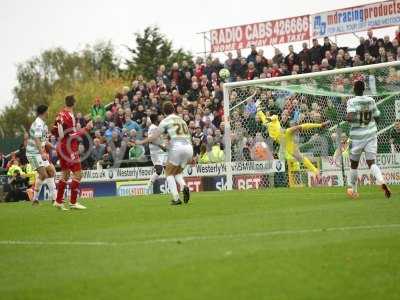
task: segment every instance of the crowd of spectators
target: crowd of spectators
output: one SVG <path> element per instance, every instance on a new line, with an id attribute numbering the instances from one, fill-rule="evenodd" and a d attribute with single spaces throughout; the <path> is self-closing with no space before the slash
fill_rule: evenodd
<path id="1" fill-rule="evenodd" d="M 95 124 L 90 139 L 84 140 L 79 149 L 83 158 L 82 164 L 84 169 L 111 167 L 116 161 L 142 163 L 148 162 L 149 151 L 146 147 L 137 145 L 135 141 L 146 136 L 149 125 L 149 114 L 158 114 L 162 120 L 161 108 L 164 101 L 170 101 L 176 106 L 176 111 L 187 123 L 191 134 L 194 147 L 194 161 L 200 163 L 217 162 L 223 159 L 225 125 L 223 121 L 223 102 L 222 81 L 218 72 L 225 67 L 230 73 L 229 81 L 249 80 L 299 74 L 400 60 L 400 26 L 394 37 L 385 36 L 381 38 L 375 37 L 373 31 L 369 30 L 366 37 L 360 37 L 360 43 L 356 48 L 340 47 L 326 37 L 321 45 L 317 39 L 312 40 L 311 46 L 304 42 L 301 51 L 296 52 L 291 44 L 284 55 L 277 47 L 272 58 L 265 57 L 263 50 L 252 46 L 248 57 L 242 55 L 241 50 L 237 50 L 235 55 L 229 52 L 225 61 L 221 62 L 218 57 L 196 58 L 194 62 L 183 61 L 180 65 L 175 62 L 169 70 L 162 64 L 152 79 L 147 81 L 140 75 L 127 87 L 123 87 L 113 100 L 96 98 L 89 114 L 76 113 L 77 129 L 84 127 L 90 118 Z M 337 118 L 337 110 L 329 100 L 323 106 L 316 102 L 306 106 L 299 98 L 281 97 L 269 90 L 265 90 L 258 96 L 267 113 L 279 115 L 283 128 L 291 124 Z M 243 118 L 247 118 L 246 124 L 247 132 L 242 132 L 244 138 L 250 132 L 255 132 L 254 138 L 265 137 L 266 133 L 256 116 L 256 100 L 249 98 L 245 105 L 243 114 L 235 110 L 232 115 L 232 124 L 242 122 Z M 57 165 L 57 152 L 51 151 L 51 160 Z M 8 169 L 13 160 L 8 163 L 0 160 L 4 169 Z M 236 101 L 237 94 L 231 93 L 231 101 Z M 57 142 L 54 137 L 50 137 L 50 142 L 55 146 Z M 245 146 L 239 143 L 237 147 L 242 148 Z M 232 136 L 233 140 L 238 137 Z"/>

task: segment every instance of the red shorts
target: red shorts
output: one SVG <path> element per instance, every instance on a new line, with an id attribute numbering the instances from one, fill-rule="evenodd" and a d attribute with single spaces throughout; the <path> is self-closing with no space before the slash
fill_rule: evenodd
<path id="1" fill-rule="evenodd" d="M 63 147 L 57 147 L 57 154 L 60 162 L 60 166 L 62 171 L 67 171 L 76 172 L 81 171 L 81 164 L 80 159 L 79 152 L 75 151 L 71 152 L 72 151 L 66 151 L 68 150 Z"/>

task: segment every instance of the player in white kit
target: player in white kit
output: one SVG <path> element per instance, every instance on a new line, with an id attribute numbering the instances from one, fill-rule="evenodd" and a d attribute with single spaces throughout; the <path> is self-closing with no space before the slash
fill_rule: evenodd
<path id="1" fill-rule="evenodd" d="M 160 137 L 153 141 L 154 142 L 149 143 L 150 155 L 154 167 L 154 171 L 148 183 L 148 188 L 151 189 L 154 183 L 159 177 L 162 173 L 167 157 L 165 146 L 163 145 L 161 137 Z M 150 137 L 158 131 L 158 114 L 152 114 L 149 116 L 151 124 L 148 131 L 148 136 Z"/>
<path id="2" fill-rule="evenodd" d="M 45 105 L 39 105 L 36 110 L 37 114 L 37 117 L 30 127 L 29 134 L 28 145 L 27 143 L 26 154 L 27 158 L 33 170 L 35 170 L 38 174 L 35 180 L 34 191 L 32 200 L 33 204 L 37 204 L 39 195 L 43 184 L 46 183 L 50 191 L 51 198 L 54 199 L 55 191 L 55 184 L 54 179 L 55 173 L 54 166 L 51 165 L 48 160 L 48 155 L 45 150 L 46 141 L 48 133 L 48 128 L 44 121 L 46 119 L 48 107 Z"/>
<path id="3" fill-rule="evenodd" d="M 191 142 L 191 136 L 187 125 L 183 119 L 175 114 L 175 110 L 173 105 L 170 101 L 163 104 L 163 110 L 166 118 L 162 120 L 158 127 L 158 130 L 156 130 L 144 140 L 138 143 L 142 144 L 145 143 L 152 143 L 156 141 L 164 134 L 168 135 L 170 139 L 170 145 L 169 145 L 167 162 L 165 168 L 166 178 L 169 189 L 173 197 L 171 204 L 174 205 L 178 205 L 183 204 L 179 198 L 179 195 L 176 183 L 178 183 L 183 193 L 183 198 L 185 204 L 190 200 L 190 194 L 189 189 L 186 184 L 183 177 L 183 171 L 188 162 L 193 158 L 193 148 Z"/>
<path id="4" fill-rule="evenodd" d="M 376 122 L 378 121 L 380 114 L 374 99 L 368 96 L 363 96 L 365 86 L 363 81 L 356 81 L 354 84 L 354 93 L 356 97 L 349 99 L 347 103 L 347 120 L 350 124 L 350 164 L 351 162 L 350 179 L 351 187 L 347 191 L 348 196 L 353 199 L 358 198 L 359 194 L 357 190 L 358 172 L 357 170 L 361 154 L 365 153 L 366 162 L 372 174 L 376 179 L 376 183 L 381 186 L 387 198 L 390 198 L 391 192 L 383 177 L 380 169 L 375 163 L 377 151 L 377 129 Z"/>

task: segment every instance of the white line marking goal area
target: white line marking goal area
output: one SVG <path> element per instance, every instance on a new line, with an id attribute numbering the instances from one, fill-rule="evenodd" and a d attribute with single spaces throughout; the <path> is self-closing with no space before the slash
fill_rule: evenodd
<path id="1" fill-rule="evenodd" d="M 352 231 L 372 230 L 393 229 L 400 229 L 400 224 L 381 224 L 379 225 L 363 225 L 355 226 L 333 227 L 296 230 L 283 230 L 245 233 L 225 234 L 200 236 L 193 236 L 171 237 L 142 240 L 135 240 L 123 242 L 101 241 L 51 241 L 17 240 L 0 240 L 0 246 L 79 246 L 125 246 L 129 245 L 152 244 L 174 243 L 181 242 L 217 240 L 241 239 L 246 238 L 259 238 L 272 236 L 295 235 L 329 232 Z"/>

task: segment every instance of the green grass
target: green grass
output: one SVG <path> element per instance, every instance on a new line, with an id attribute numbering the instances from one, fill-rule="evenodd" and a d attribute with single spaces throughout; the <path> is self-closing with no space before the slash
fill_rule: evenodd
<path id="1" fill-rule="evenodd" d="M 400 187 L 393 187 L 394 197 L 390 200 L 384 199 L 382 193 L 374 188 L 361 189 L 361 198 L 356 201 L 347 200 L 342 189 L 276 189 L 260 191 L 220 192 L 192 194 L 192 202 L 187 206 L 173 207 L 168 205 L 169 196 L 161 196 L 88 200 L 83 202 L 89 207 L 87 211 L 57 211 L 47 203 L 35 208 L 26 203 L 0 204 L 0 299 L 190 299 L 400 299 L 400 199 L 395 195 L 400 193 Z M 5 241 L 18 241 L 22 244 L 10 244 Z"/>

